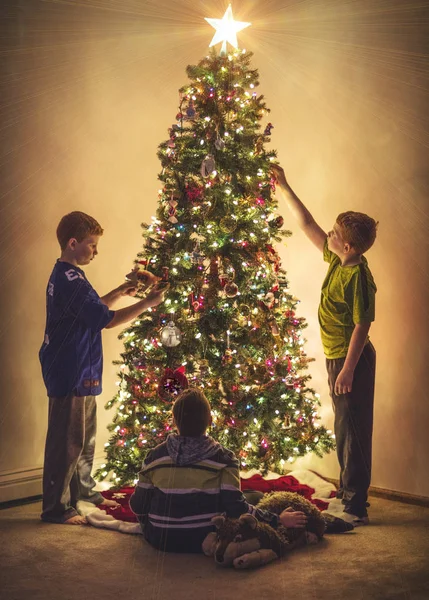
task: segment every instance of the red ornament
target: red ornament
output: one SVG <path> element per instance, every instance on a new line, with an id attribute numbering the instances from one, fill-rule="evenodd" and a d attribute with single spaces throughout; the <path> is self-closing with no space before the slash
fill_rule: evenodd
<path id="1" fill-rule="evenodd" d="M 192 186 L 186 185 L 186 187 L 185 192 L 188 200 L 195 204 L 202 200 L 203 196 L 203 188 L 198 187 L 196 186 Z"/>
<path id="2" fill-rule="evenodd" d="M 238 287 L 235 283 L 231 282 L 229 283 L 227 283 L 224 287 L 224 289 L 226 296 L 231 298 L 236 296 L 238 292 Z"/>
<path id="3" fill-rule="evenodd" d="M 172 402 L 176 396 L 188 387 L 188 381 L 185 375 L 185 367 L 182 366 L 175 370 L 168 368 L 165 371 L 159 382 L 158 389 L 158 394 L 163 401 L 168 402 Z"/>

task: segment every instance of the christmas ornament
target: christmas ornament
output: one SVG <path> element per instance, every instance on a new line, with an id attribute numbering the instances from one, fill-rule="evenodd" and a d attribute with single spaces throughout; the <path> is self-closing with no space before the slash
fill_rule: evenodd
<path id="1" fill-rule="evenodd" d="M 279 329 L 276 321 L 275 318 L 272 318 L 269 322 L 271 327 L 271 331 L 273 336 L 278 336 L 280 335 L 280 331 Z"/>
<path id="2" fill-rule="evenodd" d="M 284 222 L 284 218 L 281 216 L 279 216 L 269 221 L 269 226 L 274 229 L 279 229 L 283 226 Z"/>
<path id="3" fill-rule="evenodd" d="M 222 358 L 222 362 L 225 366 L 225 364 L 230 364 L 233 360 L 233 354 L 231 349 L 227 348 L 223 357 Z"/>
<path id="4" fill-rule="evenodd" d="M 186 196 L 188 200 L 195 204 L 203 199 L 203 188 L 200 188 L 196 186 L 192 186 L 186 185 L 185 190 Z"/>
<path id="5" fill-rule="evenodd" d="M 199 368 L 200 376 L 203 377 L 207 375 L 209 370 L 209 364 L 208 360 L 204 359 L 201 359 L 199 364 Z"/>
<path id="6" fill-rule="evenodd" d="M 152 273 L 144 269 L 148 261 L 142 261 L 137 263 L 131 272 L 126 275 L 126 279 L 137 287 L 144 290 L 148 287 L 157 283 L 161 279 Z"/>
<path id="7" fill-rule="evenodd" d="M 185 367 L 182 366 L 175 370 L 168 368 L 166 369 L 164 374 L 161 378 L 158 385 L 158 394 L 162 400 L 170 402 L 184 390 L 188 388 L 188 381 L 185 375 Z"/>
<path id="8" fill-rule="evenodd" d="M 210 280 L 213 281 L 217 280 L 219 275 L 219 266 L 218 259 L 219 258 L 215 257 L 210 260 L 209 275 Z"/>
<path id="9" fill-rule="evenodd" d="M 196 112 L 194 106 L 192 102 L 190 102 L 188 107 L 186 110 L 186 116 L 190 119 L 194 118 L 196 116 Z"/>
<path id="10" fill-rule="evenodd" d="M 223 150 L 225 146 L 225 141 L 219 136 L 218 136 L 214 144 L 215 144 L 215 148 L 220 151 L 221 150 Z"/>
<path id="11" fill-rule="evenodd" d="M 192 308 L 194 312 L 197 312 L 203 309 L 204 303 L 204 296 L 202 295 L 191 293 L 189 296 L 189 300 L 191 304 Z"/>
<path id="12" fill-rule="evenodd" d="M 193 264 L 196 265 L 203 265 L 205 258 L 205 256 L 201 253 L 200 249 L 200 245 L 199 240 L 195 245 L 194 249 L 191 254 L 191 259 Z"/>
<path id="13" fill-rule="evenodd" d="M 229 5 L 222 19 L 204 18 L 212 27 L 216 29 L 216 32 L 210 44 L 210 47 L 222 42 L 221 53 L 222 54 L 226 53 L 226 45 L 228 41 L 234 48 L 238 49 L 237 33 L 251 25 L 249 22 L 240 22 L 234 20 L 231 5 Z"/>
<path id="14" fill-rule="evenodd" d="M 264 298 L 264 302 L 267 307 L 271 309 L 274 305 L 275 301 L 275 298 L 274 293 L 270 292 L 267 292 Z"/>
<path id="15" fill-rule="evenodd" d="M 222 230 L 227 233 L 231 233 L 234 232 L 237 227 L 237 221 L 231 216 L 226 216 L 221 219 L 219 224 Z"/>
<path id="16" fill-rule="evenodd" d="M 231 349 L 230 348 L 230 333 L 228 329 L 227 334 L 227 348 L 226 348 L 224 356 L 222 358 L 222 363 L 225 364 L 229 364 L 232 362 L 233 358 L 233 353 Z"/>
<path id="17" fill-rule="evenodd" d="M 264 131 L 264 135 L 266 136 L 270 136 L 271 134 L 271 130 L 275 127 L 270 123 L 268 123 Z"/>
<path id="18" fill-rule="evenodd" d="M 238 308 L 239 308 L 240 313 L 244 316 L 246 316 L 250 315 L 251 309 L 248 305 L 244 304 L 240 304 Z"/>
<path id="19" fill-rule="evenodd" d="M 141 358 L 137 358 L 133 360 L 132 363 L 135 369 L 140 370 L 145 370 L 147 366 L 146 360 L 145 360 Z"/>
<path id="20" fill-rule="evenodd" d="M 257 155 L 261 154 L 264 148 L 264 138 L 262 137 L 258 137 L 255 144 L 255 154 Z"/>
<path id="21" fill-rule="evenodd" d="M 201 175 L 205 178 L 209 177 L 212 172 L 215 171 L 216 166 L 214 157 L 210 154 L 208 154 L 203 160 L 201 166 Z"/>
<path id="22" fill-rule="evenodd" d="M 281 274 L 279 274 L 278 277 L 278 284 L 280 288 L 288 288 L 288 281 L 285 275 Z"/>
<path id="23" fill-rule="evenodd" d="M 231 283 L 235 277 L 235 270 L 228 259 L 223 258 L 221 266 L 219 270 L 219 278 L 221 287 L 224 287 L 227 283 Z"/>
<path id="24" fill-rule="evenodd" d="M 238 287 L 235 283 L 231 282 L 230 282 L 225 285 L 224 290 L 227 297 L 232 298 L 236 296 L 238 292 Z"/>
<path id="25" fill-rule="evenodd" d="M 178 222 L 178 220 L 175 215 L 176 215 L 176 208 L 178 204 L 178 202 L 173 198 L 167 203 L 169 204 L 168 215 L 168 221 L 174 224 Z"/>
<path id="26" fill-rule="evenodd" d="M 169 321 L 165 327 L 161 331 L 160 336 L 160 340 L 162 345 L 168 347 L 175 347 L 180 344 L 182 339 L 182 335 L 179 329 L 178 329 L 173 321 Z"/>

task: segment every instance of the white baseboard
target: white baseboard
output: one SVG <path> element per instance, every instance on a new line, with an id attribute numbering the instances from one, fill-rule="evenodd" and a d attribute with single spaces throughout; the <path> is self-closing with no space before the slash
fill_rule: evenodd
<path id="1" fill-rule="evenodd" d="M 0 472 L 0 503 L 8 502 L 42 495 L 42 483 L 43 467 L 30 467 L 13 471 L 6 471 Z M 95 455 L 94 462 L 94 472 L 105 460 L 105 454 Z"/>
<path id="2" fill-rule="evenodd" d="M 16 471 L 5 471 L 0 473 L 0 503 L 36 496 L 42 495 L 42 475 L 43 469 L 40 467 L 34 468 L 21 469 Z"/>

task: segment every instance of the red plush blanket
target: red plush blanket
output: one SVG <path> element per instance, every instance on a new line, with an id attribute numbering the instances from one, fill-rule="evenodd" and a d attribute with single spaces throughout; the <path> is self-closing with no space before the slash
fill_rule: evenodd
<path id="1" fill-rule="evenodd" d="M 289 491 L 298 493 L 313 503 L 322 511 L 327 509 L 329 503 L 320 499 L 312 497 L 315 492 L 315 489 L 305 484 L 300 483 L 295 477 L 289 475 L 267 480 L 263 478 L 260 474 L 255 474 L 251 478 L 241 478 L 241 490 L 253 490 L 265 493 L 272 491 Z M 120 504 L 120 508 L 112 509 L 104 507 L 98 507 L 111 515 L 116 519 L 129 522 L 136 522 L 137 520 L 135 516 L 129 508 L 129 499 L 134 489 L 133 487 L 124 487 L 118 490 L 111 489 L 101 493 L 105 498 L 115 500 Z M 331 492 L 331 497 L 335 496 L 335 492 Z"/>

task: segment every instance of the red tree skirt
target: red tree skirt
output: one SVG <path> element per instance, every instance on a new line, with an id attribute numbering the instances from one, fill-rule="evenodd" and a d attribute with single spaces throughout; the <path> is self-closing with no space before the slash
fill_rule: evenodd
<path id="1" fill-rule="evenodd" d="M 312 497 L 316 490 L 307 485 L 300 483 L 294 476 L 281 476 L 275 479 L 265 480 L 261 475 L 257 474 L 249 478 L 245 479 L 241 479 L 241 489 L 259 491 L 265 493 L 273 491 L 285 491 L 296 492 L 313 503 L 322 511 L 327 509 L 329 503 L 319 499 Z M 119 520 L 130 522 L 136 522 L 137 518 L 132 512 L 129 507 L 129 499 L 135 489 L 132 487 L 124 487 L 118 490 L 112 489 L 102 492 L 103 498 L 114 500 L 120 504 L 120 508 L 112 509 L 105 507 L 99 506 L 99 508 Z M 332 495 L 336 495 L 334 491 Z"/>

